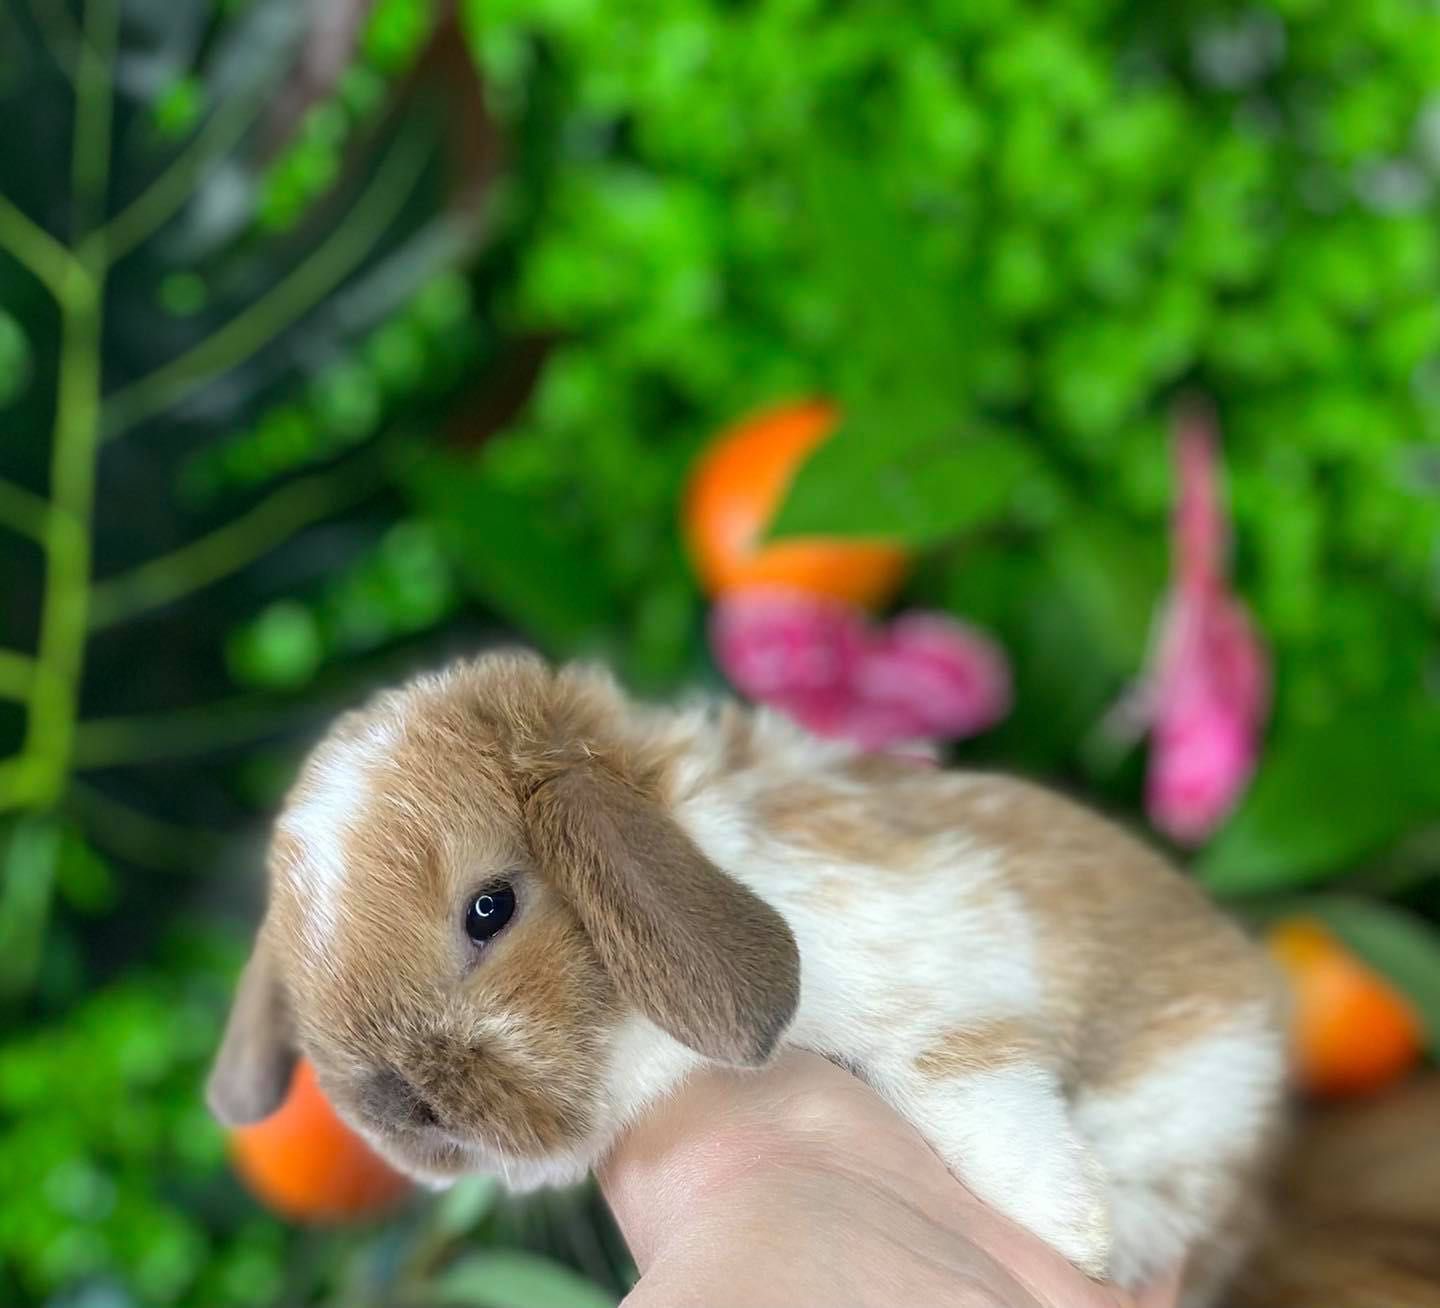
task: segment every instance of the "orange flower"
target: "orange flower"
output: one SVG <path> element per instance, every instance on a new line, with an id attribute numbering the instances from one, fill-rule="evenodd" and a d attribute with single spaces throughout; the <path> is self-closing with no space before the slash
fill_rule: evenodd
<path id="1" fill-rule="evenodd" d="M 1423 1037 L 1421 1021 L 1408 1000 L 1358 958 L 1321 922 L 1303 917 L 1282 922 L 1269 932 L 1268 945 L 1290 979 L 1292 995 L 1292 1051 L 1300 1084 L 1307 1090 L 1320 1096 L 1346 1096 L 1372 1093 L 1403 1077 L 1420 1059 Z"/>
<path id="2" fill-rule="evenodd" d="M 783 587 L 871 608 L 882 606 L 898 590 L 907 565 L 906 551 L 892 543 L 874 540 L 815 538 L 788 539 L 766 545 L 758 544 L 783 501 L 794 476 L 812 450 L 830 436 L 838 420 L 835 408 L 822 400 L 782 406 L 750 418 L 721 433 L 700 458 L 691 478 L 682 510 L 686 543 L 702 583 L 713 596 L 755 586 Z"/>
<path id="3" fill-rule="evenodd" d="M 391 1167 L 339 1118 L 317 1085 L 311 1065 L 303 1059 L 297 1065 L 286 1100 L 274 1114 L 260 1122 L 232 1131 L 229 1150 L 236 1170 L 255 1195 L 271 1209 L 294 1220 L 314 1224 L 336 1223 L 373 1216 L 392 1206 L 411 1189 L 409 1181 Z"/>

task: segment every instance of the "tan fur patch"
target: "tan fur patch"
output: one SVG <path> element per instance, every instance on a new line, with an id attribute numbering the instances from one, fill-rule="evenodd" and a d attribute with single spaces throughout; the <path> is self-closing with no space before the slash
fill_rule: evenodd
<path id="1" fill-rule="evenodd" d="M 1005 855 L 1005 877 L 1028 907 L 1040 946 L 1051 1029 L 1067 1066 L 1067 1079 L 1098 1087 L 1121 1087 L 1144 1073 L 1156 1060 L 1206 1032 L 1244 1005 L 1272 1000 L 1278 995 L 1265 957 L 1234 925 L 1217 916 L 1201 890 L 1143 842 L 1086 808 L 1029 783 L 1007 778 L 973 778 L 956 786 L 949 811 L 959 825 Z"/>
<path id="2" fill-rule="evenodd" d="M 737 704 L 727 704 L 720 710 L 718 725 L 721 740 L 720 749 L 720 764 L 723 771 L 732 773 L 746 770 L 758 764 L 761 760 L 755 748 L 755 728 L 751 715 Z"/>
<path id="3" fill-rule="evenodd" d="M 936 815 L 907 806 L 889 808 L 894 791 L 855 787 L 834 781 L 813 780 L 778 785 L 755 800 L 755 814 L 764 829 L 777 838 L 835 859 L 881 869 L 913 867 L 927 843 L 950 825 Z"/>
<path id="4" fill-rule="evenodd" d="M 914 1063 L 916 1070 L 929 1079 L 942 1079 L 998 1070 L 1033 1060 L 1040 1051 L 1040 1044 L 1026 1024 L 1016 1021 L 996 1021 L 979 1026 L 954 1030 L 945 1034 L 918 1055 Z"/>

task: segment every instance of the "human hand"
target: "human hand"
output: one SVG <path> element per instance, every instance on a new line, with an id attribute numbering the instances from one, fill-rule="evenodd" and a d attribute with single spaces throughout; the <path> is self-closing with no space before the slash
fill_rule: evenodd
<path id="1" fill-rule="evenodd" d="M 980 1203 L 954 1179 L 911 1126 L 858 1080 L 815 1055 L 794 1052 L 763 1073 L 710 1071 L 695 1078 L 624 1137 L 600 1173 L 602 1186 L 643 1275 L 624 1308 L 888 1308 L 911 1303 L 963 1308 L 1174 1308 L 1179 1277 L 1136 1300 L 1088 1280 L 1049 1247 Z"/>

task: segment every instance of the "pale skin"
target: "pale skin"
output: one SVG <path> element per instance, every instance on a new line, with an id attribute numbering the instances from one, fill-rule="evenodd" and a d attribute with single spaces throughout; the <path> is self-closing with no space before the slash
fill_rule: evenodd
<path id="1" fill-rule="evenodd" d="M 855 1078 L 813 1054 L 789 1052 L 761 1074 L 712 1071 L 695 1077 L 623 1138 L 601 1172 L 602 1185 L 642 1275 L 622 1308 L 713 1308 L 719 1304 L 774 1308 L 823 1303 L 832 1308 L 892 1308 L 899 1303 L 941 1303 L 957 1308 L 1174 1308 L 1179 1276 L 1135 1299 L 1088 1280 L 1052 1249 L 978 1202 L 949 1173 L 912 1127 Z"/>

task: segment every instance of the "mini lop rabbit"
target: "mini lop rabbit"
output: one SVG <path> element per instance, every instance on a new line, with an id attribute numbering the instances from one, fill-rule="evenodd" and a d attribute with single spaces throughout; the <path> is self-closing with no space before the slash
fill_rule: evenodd
<path id="1" fill-rule="evenodd" d="M 776 717 L 720 703 L 668 711 L 634 706 L 601 671 L 497 653 L 418 680 L 341 719 L 307 762 L 279 821 L 270 857 L 270 902 L 208 1087 L 213 1110 L 228 1124 L 254 1121 L 279 1105 L 297 1052 L 307 1054 L 335 1107 L 398 1166 L 425 1180 L 492 1170 L 518 1188 L 575 1181 L 599 1160 L 628 1123 L 703 1062 L 759 1067 L 784 1043 L 816 1051 L 851 1067 L 915 1125 L 961 1181 L 1091 1274 L 1133 1285 L 1188 1258 L 1187 1303 L 1208 1303 L 1240 1254 L 1282 1098 L 1283 1058 L 1277 987 L 1262 954 L 1152 851 L 1080 807 L 1018 780 L 932 769 L 819 741 Z"/>

